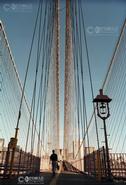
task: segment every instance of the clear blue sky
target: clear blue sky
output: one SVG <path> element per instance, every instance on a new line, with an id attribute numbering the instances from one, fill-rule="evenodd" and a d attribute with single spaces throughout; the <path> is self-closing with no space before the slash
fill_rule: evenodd
<path id="1" fill-rule="evenodd" d="M 96 85 L 96 89 L 98 89 L 97 86 L 101 85 L 101 81 L 103 80 L 103 76 L 105 75 L 105 71 L 111 58 L 114 47 L 116 42 L 119 35 L 120 29 L 123 23 L 125 16 L 126 8 L 124 0 L 84 0 L 84 6 L 86 25 L 86 30 L 88 42 L 90 58 L 91 63 L 93 71 L 92 70 L 94 76 L 97 69 L 97 78 L 93 76 L 95 80 Z M 36 1 L 32 0 L 26 0 L 28 1 L 20 0 L 16 1 L 12 0 L 2 0 L 0 4 L 0 18 L 3 22 L 6 31 L 8 36 L 9 41 L 16 63 L 20 76 L 23 81 L 24 78 L 25 68 L 28 56 L 28 51 L 30 47 L 31 39 L 33 31 L 33 28 L 35 20 L 37 0 Z M 66 1 L 62 0 L 61 6 L 61 15 L 64 16 L 65 12 L 65 2 Z M 113 29 L 112 33 L 108 34 L 99 34 L 102 33 L 104 28 L 109 28 Z M 61 30 L 64 29 L 64 20 L 62 17 L 61 26 Z M 28 5 L 24 9 L 20 6 L 23 4 Z M 62 40 L 61 47 L 64 48 L 64 44 Z M 63 54 L 64 53 L 60 53 L 62 54 L 61 59 L 64 59 Z M 93 65 L 98 66 L 98 68 L 94 67 Z M 100 78 L 100 81 L 97 79 Z M 100 31 L 97 29 L 101 29 Z M 63 61 L 61 60 L 61 62 L 65 62 Z"/>
<path id="2" fill-rule="evenodd" d="M 97 94 L 98 90 L 101 86 L 108 66 L 114 50 L 115 45 L 117 41 L 120 31 L 121 27 L 126 16 L 126 0 L 83 0 L 83 6 L 85 13 L 86 31 L 89 51 L 91 67 L 94 87 L 94 93 Z M 37 8 L 38 0 L 0 0 L 0 18 L 4 24 L 5 30 L 7 34 L 11 49 L 14 56 L 17 67 L 21 79 L 23 82 L 24 78 L 25 70 L 29 52 L 28 52 L 30 47 L 33 30 Z M 61 27 L 60 25 L 61 33 L 61 67 L 61 88 L 63 88 L 64 74 L 63 76 L 64 68 L 64 40 L 65 18 L 64 20 L 65 12 L 65 0 L 61 0 Z M 61 89 L 61 108 L 60 121 L 63 122 L 63 92 Z M 89 107 L 88 109 L 89 115 L 91 114 L 90 109 L 92 102 L 90 97 L 86 99 L 89 101 Z M 30 86 L 26 92 L 28 99 L 31 95 Z M 33 81 L 29 78 L 29 84 Z M 23 7 L 22 5 L 26 5 Z M 31 69 L 32 72 L 32 66 Z"/>

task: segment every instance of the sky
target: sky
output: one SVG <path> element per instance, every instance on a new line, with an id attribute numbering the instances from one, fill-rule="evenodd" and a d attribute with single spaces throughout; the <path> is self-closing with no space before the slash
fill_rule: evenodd
<path id="1" fill-rule="evenodd" d="M 121 27 L 126 16 L 126 0 L 83 0 L 83 6 L 85 14 L 86 33 L 87 37 L 88 46 L 91 66 L 92 75 L 94 87 L 94 94 L 96 95 L 101 87 L 103 81 L 109 64 L 121 29 Z M 28 52 L 30 47 L 31 41 L 36 15 L 37 10 L 38 0 L 0 0 L 0 19 L 3 23 L 9 42 L 15 61 L 22 83 L 24 79 L 25 72 L 28 56 Z M 65 53 L 64 55 L 65 42 L 64 38 L 65 32 L 65 0 L 61 0 L 60 5 L 61 5 L 60 12 L 60 18 L 61 42 L 60 47 L 61 45 L 60 53 L 61 57 L 60 70 L 60 86 L 62 90 L 64 87 L 64 59 Z M 60 101 L 60 121 L 62 126 L 63 124 L 64 115 L 63 112 L 64 98 L 63 92 L 65 92 L 61 90 Z M 26 95 L 30 102 L 31 96 L 30 86 L 26 91 Z M 91 114 L 90 109 L 92 102 L 90 98 L 87 98 L 87 101 L 89 101 L 89 118 Z M 32 81 L 32 79 L 29 79 L 29 85 Z"/>

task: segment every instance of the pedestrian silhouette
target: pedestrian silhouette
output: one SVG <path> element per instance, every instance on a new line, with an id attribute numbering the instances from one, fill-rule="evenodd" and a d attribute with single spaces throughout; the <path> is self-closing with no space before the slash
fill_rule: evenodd
<path id="1" fill-rule="evenodd" d="M 55 150 L 52 150 L 52 153 L 50 157 L 50 161 L 52 162 L 52 172 L 54 176 L 56 171 L 56 170 L 58 166 L 58 157 L 56 153 L 55 154 Z"/>

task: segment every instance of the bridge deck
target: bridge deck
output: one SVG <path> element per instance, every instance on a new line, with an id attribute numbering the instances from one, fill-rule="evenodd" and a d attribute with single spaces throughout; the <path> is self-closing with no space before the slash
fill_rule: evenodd
<path id="1" fill-rule="evenodd" d="M 43 177 L 43 182 L 37 183 L 23 182 L 19 183 L 19 177 L 21 177 L 22 176 L 16 177 L 14 178 L 10 180 L 11 179 L 0 179 L 0 183 L 1 185 L 5 184 L 3 185 L 7 185 L 11 184 L 9 185 L 26 184 L 31 184 L 38 185 L 36 184 L 51 185 L 71 185 L 69 184 L 74 185 L 103 185 L 101 184 L 106 185 L 122 185 L 126 183 L 124 182 L 117 182 L 119 183 L 113 182 L 98 182 L 93 178 L 89 177 L 86 175 L 73 173 L 71 172 L 67 172 L 57 173 L 54 178 L 52 175 L 52 173 L 48 172 L 43 172 L 39 174 L 41 175 L 39 176 Z"/>

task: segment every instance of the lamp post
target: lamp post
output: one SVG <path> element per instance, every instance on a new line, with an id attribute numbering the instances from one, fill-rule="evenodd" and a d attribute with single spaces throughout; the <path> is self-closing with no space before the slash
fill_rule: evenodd
<path id="1" fill-rule="evenodd" d="M 98 118 L 99 116 L 103 121 L 104 131 L 105 143 L 106 151 L 105 149 L 106 153 L 106 157 L 107 169 L 107 175 L 109 180 L 112 180 L 111 172 L 110 163 L 109 154 L 108 141 L 107 137 L 106 124 L 105 120 L 110 116 L 109 107 L 109 103 L 110 103 L 112 99 L 110 99 L 107 95 L 103 95 L 103 91 L 102 89 L 98 90 L 100 91 L 100 94 L 95 97 L 97 98 L 94 98 L 93 102 L 97 103 L 96 104 Z"/>

